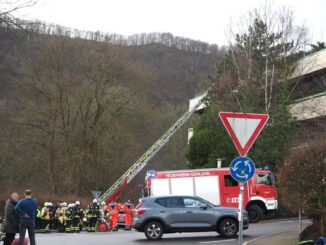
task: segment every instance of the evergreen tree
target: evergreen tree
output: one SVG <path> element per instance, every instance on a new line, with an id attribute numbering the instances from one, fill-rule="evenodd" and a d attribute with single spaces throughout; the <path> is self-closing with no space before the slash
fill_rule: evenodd
<path id="1" fill-rule="evenodd" d="M 249 153 L 248 156 L 252 158 L 258 166 L 267 165 L 273 167 L 280 163 L 290 146 L 290 141 L 295 129 L 295 124 L 289 111 L 289 92 L 286 81 L 293 68 L 295 44 L 293 40 L 285 38 L 285 33 L 272 31 L 260 16 L 256 17 L 246 32 L 235 35 L 235 43 L 230 48 L 223 61 L 216 65 L 218 72 L 215 77 L 211 77 L 211 88 L 209 96 L 209 109 L 203 114 L 195 128 L 194 135 L 190 142 L 187 156 L 191 167 L 196 168 L 216 166 L 216 158 L 224 158 L 224 166 L 229 165 L 230 161 L 238 155 L 227 133 L 218 116 L 218 111 L 230 111 L 248 113 L 267 113 L 270 117 L 269 121 Z"/>

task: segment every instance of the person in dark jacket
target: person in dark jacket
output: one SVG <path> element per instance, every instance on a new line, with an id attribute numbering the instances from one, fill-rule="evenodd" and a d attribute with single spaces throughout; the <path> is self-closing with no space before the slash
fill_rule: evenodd
<path id="1" fill-rule="evenodd" d="M 16 232 L 17 234 L 19 230 L 19 215 L 15 208 L 19 198 L 18 194 L 15 192 L 11 194 L 9 199 L 7 200 L 5 208 L 5 220 L 3 229 L 5 233 L 4 245 L 11 245 L 13 240 L 15 239 Z"/>
<path id="2" fill-rule="evenodd" d="M 16 206 L 15 209 L 18 211 L 19 215 L 19 234 L 20 236 L 19 241 L 19 245 L 24 245 L 26 230 L 28 230 L 28 233 L 30 241 L 30 245 L 36 245 L 35 238 L 35 222 L 36 212 L 38 205 L 36 199 L 32 198 L 32 194 L 31 190 L 25 190 L 25 198 L 19 201 Z"/>

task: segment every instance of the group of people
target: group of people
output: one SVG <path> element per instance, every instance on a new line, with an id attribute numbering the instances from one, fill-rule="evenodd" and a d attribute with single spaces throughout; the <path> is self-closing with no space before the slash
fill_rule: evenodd
<path id="1" fill-rule="evenodd" d="M 132 223 L 132 211 L 134 206 L 130 200 L 124 203 L 113 202 L 107 203 L 103 202 L 99 203 L 97 199 L 94 199 L 92 203 L 88 207 L 85 211 L 86 230 L 90 232 L 101 231 L 109 231 L 107 230 L 118 231 L 119 224 L 123 223 L 126 230 L 131 229 Z M 119 216 L 122 216 L 123 220 L 120 220 Z"/>
<path id="2" fill-rule="evenodd" d="M 37 210 L 36 221 L 36 229 L 40 231 L 45 233 L 51 230 L 57 230 L 60 232 L 68 232 L 66 233 L 75 232 L 79 232 L 82 219 L 84 215 L 84 211 L 82 209 L 79 201 L 74 202 L 76 203 L 71 203 L 67 204 L 66 202 L 60 202 L 54 205 L 53 203 L 49 202 L 45 202 L 42 208 L 40 206 Z"/>
<path id="3" fill-rule="evenodd" d="M 130 200 L 124 203 L 112 202 L 108 204 L 104 202 L 100 203 L 95 198 L 84 211 L 79 201 L 72 203 L 60 202 L 56 204 L 52 204 L 51 202 L 45 202 L 43 206 L 37 209 L 36 224 L 36 229 L 45 233 L 51 230 L 57 230 L 58 232 L 77 233 L 81 231 L 84 226 L 88 232 L 112 230 L 114 231 L 118 230 L 119 220 L 119 215 L 123 214 L 123 222 L 126 229 L 131 229 L 132 221 L 132 215 L 133 205 Z"/>
<path id="4" fill-rule="evenodd" d="M 131 229 L 132 223 L 132 211 L 134 206 L 130 200 L 124 203 L 113 202 L 109 203 L 101 202 L 100 204 L 96 198 L 89 204 L 85 210 L 81 207 L 81 203 L 77 201 L 73 203 L 59 202 L 55 204 L 46 201 L 43 206 L 38 206 L 36 199 L 32 198 L 32 191 L 26 190 L 24 199 L 19 200 L 19 195 L 16 193 L 12 193 L 9 199 L 6 203 L 5 212 L 5 220 L 3 230 L 5 233 L 4 245 L 11 245 L 17 232 L 20 236 L 19 241 L 19 245 L 24 245 L 24 240 L 27 229 L 31 245 L 35 245 L 35 230 L 46 233 L 56 229 L 59 232 L 74 233 L 80 232 L 84 226 L 88 232 L 118 230 L 119 225 L 123 225 L 126 230 Z"/>
<path id="5" fill-rule="evenodd" d="M 127 230 L 131 229 L 132 223 L 132 212 L 134 208 L 134 206 L 130 199 L 128 201 L 124 203 L 112 202 L 108 204 L 104 203 L 102 203 L 102 217 L 103 215 L 105 221 L 109 223 L 109 227 L 114 231 L 118 230 L 119 220 L 119 214 L 123 215 L 123 222 L 126 230 Z"/>
<path id="6" fill-rule="evenodd" d="M 26 230 L 28 230 L 29 239 L 30 241 L 30 245 L 36 245 L 35 238 L 35 220 L 37 207 L 37 203 L 36 199 L 32 198 L 32 194 L 31 190 L 26 190 L 24 194 L 25 198 L 19 200 L 19 196 L 18 193 L 12 193 L 9 199 L 6 203 L 5 212 L 5 219 L 3 229 L 4 233 L 5 231 L 4 245 L 11 245 L 15 237 L 16 233 L 19 233 L 19 245 L 23 245 L 26 244 L 25 241 Z"/>

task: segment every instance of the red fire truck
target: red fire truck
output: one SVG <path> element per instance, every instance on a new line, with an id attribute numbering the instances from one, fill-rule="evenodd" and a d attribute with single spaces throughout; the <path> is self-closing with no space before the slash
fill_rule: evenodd
<path id="1" fill-rule="evenodd" d="M 239 183 L 232 178 L 228 168 L 219 168 L 215 169 L 202 169 L 182 170 L 157 172 L 152 170 L 147 172 L 144 187 L 144 196 L 177 195 L 195 195 L 207 200 L 216 205 L 238 208 Z M 264 214 L 276 210 L 278 206 L 277 195 L 274 178 L 270 170 L 256 169 L 255 176 L 245 185 L 244 206 L 248 212 L 249 219 L 251 223 L 258 222 Z"/>

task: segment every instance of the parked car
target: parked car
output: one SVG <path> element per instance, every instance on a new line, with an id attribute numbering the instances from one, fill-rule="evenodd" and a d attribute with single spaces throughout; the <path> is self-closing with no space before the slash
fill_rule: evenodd
<path id="1" fill-rule="evenodd" d="M 215 231 L 224 237 L 228 238 L 236 236 L 239 229 L 237 209 L 233 208 L 216 206 L 201 198 L 193 196 L 166 196 L 142 198 L 134 210 L 133 228 L 144 233 L 148 240 L 160 240 L 164 233 L 187 232 L 200 232 Z M 245 210 L 244 217 L 244 229 L 248 229 L 249 225 L 248 215 Z"/>

